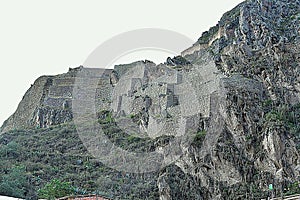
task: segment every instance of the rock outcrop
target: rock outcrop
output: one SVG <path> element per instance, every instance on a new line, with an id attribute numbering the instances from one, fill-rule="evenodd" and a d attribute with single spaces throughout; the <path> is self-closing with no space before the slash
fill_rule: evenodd
<path id="1" fill-rule="evenodd" d="M 164 64 L 156 65 L 149 61 L 139 61 L 131 64 L 115 66 L 114 70 L 103 70 L 100 77 L 91 69 L 79 68 L 71 69 L 68 73 L 56 76 L 45 76 L 38 79 L 26 93 L 17 110 L 4 124 L 1 129 L 2 133 L 15 129 L 34 127 L 47 127 L 72 121 L 73 117 L 72 108 L 73 94 L 76 80 L 94 79 L 98 81 L 97 87 L 85 89 L 95 91 L 95 101 L 97 116 L 104 111 L 109 111 L 119 127 L 138 137 L 154 139 L 160 136 L 168 136 L 177 137 L 186 135 L 193 140 L 188 143 L 180 143 L 180 156 L 170 165 L 161 170 L 156 180 L 161 200 L 178 199 L 255 199 L 268 195 L 268 184 L 273 184 L 275 193 L 282 194 L 290 184 L 300 181 L 300 65 L 300 2 L 296 0 L 247 0 L 223 15 L 218 24 L 203 34 L 194 45 L 175 58 L 168 58 Z M 159 146 L 155 146 L 153 151 L 164 153 Z M 78 77 L 78 71 L 85 76 Z"/>

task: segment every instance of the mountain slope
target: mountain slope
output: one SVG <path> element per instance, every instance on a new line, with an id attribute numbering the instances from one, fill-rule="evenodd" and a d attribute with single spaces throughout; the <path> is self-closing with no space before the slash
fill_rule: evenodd
<path id="1" fill-rule="evenodd" d="M 141 61 L 125 65 L 115 66 L 114 70 L 100 70 L 78 67 L 62 75 L 39 78 L 25 95 L 14 115 L 7 120 L 1 128 L 0 147 L 3 166 L 24 165 L 30 181 L 38 179 L 33 188 L 27 186 L 27 190 L 33 193 L 40 187 L 54 177 L 69 181 L 81 188 L 86 188 L 90 191 L 100 191 L 116 199 L 254 199 L 266 197 L 269 193 L 268 186 L 273 183 L 275 195 L 299 192 L 300 164 L 299 150 L 300 146 L 300 45 L 300 2 L 295 0 L 247 0 L 223 15 L 218 24 L 203 34 L 194 45 L 175 58 L 168 58 L 167 63 L 156 65 L 149 61 Z M 80 135 L 76 117 L 83 113 L 73 107 L 79 105 L 88 108 L 90 103 L 95 105 L 95 113 L 89 113 L 81 119 L 80 123 L 95 121 L 102 127 L 104 134 L 112 144 L 131 152 L 160 152 L 183 135 L 188 136 L 187 144 L 184 139 L 177 143 L 180 154 L 175 154 L 176 159 L 161 167 L 158 172 L 139 174 L 124 172 L 118 172 L 93 157 L 93 153 Z M 92 93 L 91 101 L 78 98 L 77 89 L 81 86 L 86 86 L 86 90 Z M 12 143 L 17 148 L 9 153 L 7 149 Z M 9 173 L 12 169 L 2 170 L 1 174 Z M 95 84 L 85 85 L 89 80 Z M 95 114 L 96 118 L 89 116 Z"/>

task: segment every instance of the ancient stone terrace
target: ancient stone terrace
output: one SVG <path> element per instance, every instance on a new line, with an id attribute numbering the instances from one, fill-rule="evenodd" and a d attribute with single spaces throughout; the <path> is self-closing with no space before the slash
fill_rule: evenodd
<path id="1" fill-rule="evenodd" d="M 110 75 L 113 70 L 103 70 L 99 77 L 99 69 L 94 69 L 84 70 L 84 74 L 80 73 L 82 77 L 75 77 L 74 70 L 77 68 L 71 69 L 68 73 L 54 77 L 52 81 L 52 85 L 49 88 L 48 92 L 43 101 L 43 106 L 47 106 L 57 108 L 62 108 L 66 109 L 66 103 L 70 108 L 72 101 L 73 95 L 73 87 L 76 82 L 86 81 L 84 77 L 89 77 L 89 80 L 93 80 L 98 83 L 96 88 L 90 87 L 92 88 L 84 88 L 87 90 L 91 90 L 96 91 L 95 95 L 95 99 L 106 99 L 110 96 L 109 94 L 111 89 L 110 87 Z M 93 73 L 93 71 L 97 71 L 97 73 Z M 84 69 L 80 68 L 76 70 Z"/>

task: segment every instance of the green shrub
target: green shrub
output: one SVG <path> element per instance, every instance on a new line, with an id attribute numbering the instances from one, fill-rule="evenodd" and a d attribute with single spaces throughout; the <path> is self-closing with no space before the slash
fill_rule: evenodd
<path id="1" fill-rule="evenodd" d="M 206 131 L 204 130 L 200 131 L 199 131 L 195 134 L 193 142 L 195 145 L 201 145 L 204 140 L 204 139 L 206 135 Z"/>
<path id="2" fill-rule="evenodd" d="M 272 111 L 268 113 L 265 115 L 266 120 L 269 121 L 282 121 L 282 116 L 279 112 L 275 111 Z"/>
<path id="3" fill-rule="evenodd" d="M 299 194 L 300 192 L 299 182 L 295 182 L 291 184 L 287 187 L 287 191 L 283 194 L 288 195 Z"/>
<path id="4" fill-rule="evenodd" d="M 2 176 L 0 176 L 0 194 L 3 195 L 15 197 L 20 198 L 24 198 L 25 196 L 25 192 L 26 192 L 25 188 L 28 187 L 27 184 L 27 178 L 25 172 L 25 168 L 23 167 L 12 167 L 8 173 Z"/>
<path id="5" fill-rule="evenodd" d="M 6 157 L 6 158 L 10 157 L 11 158 L 15 158 L 19 156 L 21 152 L 21 148 L 19 144 L 13 141 L 11 143 L 10 141 L 7 145 L 3 145 L 0 149 L 0 156 L 2 157 Z"/>
<path id="6" fill-rule="evenodd" d="M 68 182 L 64 182 L 57 179 L 53 179 L 48 183 L 41 189 L 38 191 L 40 199 L 41 198 L 45 198 L 49 200 L 66 196 L 74 194 L 74 187 Z"/>

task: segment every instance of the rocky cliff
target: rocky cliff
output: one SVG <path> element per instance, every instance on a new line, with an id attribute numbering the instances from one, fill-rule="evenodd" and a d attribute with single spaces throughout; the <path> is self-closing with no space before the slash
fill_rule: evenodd
<path id="1" fill-rule="evenodd" d="M 131 150 L 142 148 L 143 151 L 166 153 L 161 151 L 174 138 L 187 134 L 190 139 L 188 145 L 183 142 L 179 143 L 180 154 L 176 154 L 177 158 L 160 169 L 159 173 L 150 175 L 156 182 L 157 194 L 161 200 L 178 199 L 255 199 L 267 196 L 269 184 L 274 184 L 274 192 L 278 195 L 289 192 L 290 186 L 300 181 L 300 159 L 299 155 L 300 141 L 300 45 L 300 2 L 296 0 L 247 0 L 223 15 L 218 24 L 204 33 L 192 47 L 182 52 L 181 56 L 167 59 L 166 63 L 157 65 L 149 61 L 141 61 L 130 64 L 117 66 L 112 70 L 87 69 L 82 67 L 72 69 L 66 74 L 39 78 L 26 93 L 17 110 L 1 127 L 2 136 L 13 129 L 46 128 L 71 121 L 76 114 L 72 108 L 78 97 L 74 90 L 78 81 L 95 80 L 96 84 L 87 89 L 92 91 L 98 119 L 104 121 L 109 117 L 110 127 L 117 127 L 125 132 L 123 135 L 116 135 L 111 132 L 105 132 L 115 144 Z M 143 142 L 136 140 L 136 144 L 119 142 L 132 133 L 135 138 L 142 138 Z M 86 101 L 82 101 L 75 103 L 87 106 Z M 168 137 L 165 141 L 161 142 L 161 137 Z"/>

